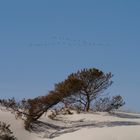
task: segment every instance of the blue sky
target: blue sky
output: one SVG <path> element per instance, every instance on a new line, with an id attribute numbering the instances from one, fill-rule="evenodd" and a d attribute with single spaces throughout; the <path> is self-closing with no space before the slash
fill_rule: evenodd
<path id="1" fill-rule="evenodd" d="M 106 92 L 108 92 L 112 95 L 119 94 L 123 96 L 126 102 L 126 107 L 140 112 L 140 73 L 140 38 L 140 1 L 136 0 L 119 0 L 115 1 L 111 0 L 58 0 L 32 0 L 16 1 L 18 0 L 10 1 L 6 0 L 0 2 L 0 97 L 2 98 L 15 97 L 19 99 L 24 97 L 28 98 L 46 94 L 53 88 L 54 84 L 65 79 L 67 75 L 78 70 L 78 69 L 95 67 L 106 72 L 112 72 L 114 75 L 113 79 L 114 83 Z"/>

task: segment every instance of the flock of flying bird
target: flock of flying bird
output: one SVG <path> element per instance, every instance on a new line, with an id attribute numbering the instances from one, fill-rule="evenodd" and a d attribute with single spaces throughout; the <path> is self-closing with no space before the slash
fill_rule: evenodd
<path id="1" fill-rule="evenodd" d="M 52 37 L 43 43 L 31 43 L 30 46 L 46 47 L 52 46 L 50 47 L 58 46 L 73 47 L 88 47 L 103 46 L 108 46 L 108 44 L 102 43 L 98 43 L 90 41 L 85 40 L 81 40 L 73 39 L 65 37 L 54 36 Z"/>

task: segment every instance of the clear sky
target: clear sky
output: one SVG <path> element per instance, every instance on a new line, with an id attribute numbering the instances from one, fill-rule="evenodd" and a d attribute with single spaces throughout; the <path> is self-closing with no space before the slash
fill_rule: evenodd
<path id="1" fill-rule="evenodd" d="M 112 79 L 115 83 L 105 92 L 109 92 L 112 95 L 119 94 L 123 96 L 126 102 L 126 107 L 140 112 L 140 0 L 60 0 L 26 0 L 22 1 L 16 0 L 11 1 L 9 0 L 5 0 L 0 2 L 0 98 L 15 97 L 19 99 L 24 97 L 29 98 L 41 95 L 47 94 L 49 90 L 53 89 L 54 83 L 61 81 L 67 77 L 67 75 L 80 69 L 94 67 L 106 72 L 111 72 L 115 75 Z"/>

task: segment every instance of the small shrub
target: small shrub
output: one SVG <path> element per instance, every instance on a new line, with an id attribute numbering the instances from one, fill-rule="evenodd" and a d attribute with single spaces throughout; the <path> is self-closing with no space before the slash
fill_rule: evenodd
<path id="1" fill-rule="evenodd" d="M 106 112 L 104 111 L 109 112 L 110 112 L 118 109 L 124 105 L 125 103 L 123 99 L 120 95 L 116 95 L 118 96 L 113 96 L 111 99 L 110 97 L 100 98 L 100 99 L 96 101 L 94 107 L 95 105 L 95 111 L 99 111 L 102 112 L 100 111 Z"/>
<path id="2" fill-rule="evenodd" d="M 58 111 L 54 110 L 51 110 L 51 114 L 48 115 L 49 118 L 53 120 L 58 114 Z"/>
<path id="3" fill-rule="evenodd" d="M 0 139 L 3 140 L 18 140 L 13 136 L 13 132 L 10 130 L 9 126 L 10 127 L 9 123 L 8 126 L 6 123 L 2 122 L 0 122 Z"/>

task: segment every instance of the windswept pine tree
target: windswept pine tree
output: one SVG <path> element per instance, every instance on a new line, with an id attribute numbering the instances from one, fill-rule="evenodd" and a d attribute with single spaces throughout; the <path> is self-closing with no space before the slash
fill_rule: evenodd
<path id="1" fill-rule="evenodd" d="M 73 73 L 70 75 L 63 81 L 55 85 L 55 87 L 53 91 L 50 91 L 50 93 L 48 95 L 35 98 L 35 99 L 28 100 L 28 102 L 29 106 L 30 106 L 28 119 L 29 121 L 36 120 L 41 117 L 44 112 L 45 112 L 51 107 L 55 105 L 60 102 L 62 102 L 65 100 L 71 103 L 81 103 L 85 111 L 89 111 L 91 103 L 94 100 L 101 94 L 102 94 L 104 90 L 108 88 L 112 83 L 111 79 L 112 75 L 111 73 L 104 74 L 103 72 L 97 69 L 93 68 L 91 69 L 84 69 L 75 73 Z"/>

